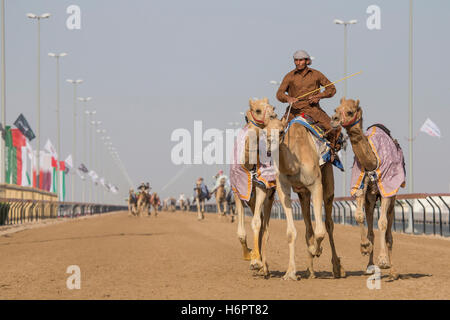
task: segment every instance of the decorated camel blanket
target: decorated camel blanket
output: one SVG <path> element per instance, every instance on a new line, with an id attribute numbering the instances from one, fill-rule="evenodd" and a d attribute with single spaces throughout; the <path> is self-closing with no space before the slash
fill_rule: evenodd
<path id="1" fill-rule="evenodd" d="M 319 155 L 319 165 L 322 165 L 327 162 L 330 162 L 331 158 L 331 148 L 329 142 L 324 138 L 324 134 L 323 130 L 319 127 L 312 124 L 310 122 L 300 115 L 291 120 L 285 130 L 285 134 L 288 131 L 292 124 L 296 123 L 301 125 L 308 129 L 312 137 L 316 147 L 316 149 Z M 339 159 L 335 159 L 332 164 L 338 168 L 344 170 L 342 164 Z"/>
<path id="2" fill-rule="evenodd" d="M 377 158 L 377 168 L 372 172 L 366 174 L 371 174 L 371 179 L 375 180 L 378 186 L 380 192 L 383 197 L 391 197 L 396 195 L 400 187 L 405 187 L 405 179 L 404 156 L 401 148 L 395 144 L 392 138 L 383 130 L 376 126 L 372 126 L 367 130 L 365 134 L 368 138 L 371 147 Z M 365 173 L 360 164 L 355 157 L 354 165 L 352 169 L 351 188 L 351 195 L 354 196 L 356 192 L 364 187 L 363 182 Z"/>
<path id="3" fill-rule="evenodd" d="M 277 185 L 275 184 L 276 176 L 276 171 L 271 157 L 264 156 L 260 159 L 259 154 L 267 155 L 266 140 L 263 136 L 259 140 L 259 152 L 257 159 L 257 163 L 254 171 L 249 171 L 244 167 L 245 155 L 245 142 L 248 135 L 249 127 L 247 125 L 239 131 L 234 146 L 231 160 L 230 171 L 230 181 L 233 192 L 237 194 L 241 200 L 247 201 L 250 200 L 253 183 L 257 183 L 266 188 L 273 188 Z"/>

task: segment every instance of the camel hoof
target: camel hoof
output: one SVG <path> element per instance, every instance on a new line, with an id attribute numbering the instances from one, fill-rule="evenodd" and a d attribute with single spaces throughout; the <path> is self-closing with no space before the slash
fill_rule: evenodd
<path id="1" fill-rule="evenodd" d="M 315 279 L 317 278 L 315 272 L 310 270 L 311 269 L 307 269 L 307 278 L 310 279 Z"/>
<path id="2" fill-rule="evenodd" d="M 397 272 L 393 271 L 391 271 L 389 275 L 389 279 L 392 280 L 397 280 L 401 277 L 400 276 Z"/>
<path id="3" fill-rule="evenodd" d="M 374 265 L 369 263 L 367 266 L 365 271 L 364 272 L 365 275 L 370 275 L 375 273 L 375 269 L 373 267 L 371 268 L 372 265 Z"/>
<path id="4" fill-rule="evenodd" d="M 250 270 L 258 271 L 262 269 L 263 267 L 262 263 L 259 261 L 252 261 L 250 265 Z"/>
<path id="5" fill-rule="evenodd" d="M 262 269 L 256 271 L 253 275 L 253 276 L 257 277 L 261 277 L 265 279 L 269 279 L 270 277 L 270 273 L 267 267 L 265 267 L 261 268 Z"/>
<path id="6" fill-rule="evenodd" d="M 365 242 L 361 242 L 360 246 L 361 254 L 364 256 L 370 255 L 372 253 L 373 249 L 372 243 L 369 241 Z"/>
<path id="7" fill-rule="evenodd" d="M 292 272 L 286 272 L 286 274 L 282 277 L 282 281 L 283 280 L 289 281 L 288 280 L 296 281 L 300 280 L 300 276 L 297 276 L 295 271 L 290 271 Z"/>
<path id="8" fill-rule="evenodd" d="M 390 267 L 389 261 L 386 255 L 380 255 L 378 259 L 378 265 L 380 269 L 389 269 Z"/>
<path id="9" fill-rule="evenodd" d="M 340 260 L 339 258 L 337 262 L 333 262 L 332 260 L 333 266 L 333 274 L 334 278 L 344 278 L 346 277 L 346 273 L 340 262 Z"/>

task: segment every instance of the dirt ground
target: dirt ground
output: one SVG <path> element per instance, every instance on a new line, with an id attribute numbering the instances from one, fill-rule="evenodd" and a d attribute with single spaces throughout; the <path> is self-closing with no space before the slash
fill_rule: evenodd
<path id="1" fill-rule="evenodd" d="M 298 236 L 296 244 L 296 263 L 298 272 L 303 278 L 299 281 L 280 281 L 287 267 L 288 255 L 285 220 L 271 220 L 268 256 L 271 278 L 266 280 L 255 276 L 249 269 L 249 263 L 241 258 L 241 247 L 236 235 L 237 227 L 236 223 L 221 221 L 213 214 L 207 214 L 204 221 L 198 222 L 194 213 L 179 212 L 173 213 L 162 212 L 157 218 L 152 216 L 143 218 L 128 217 L 126 211 L 113 214 L 50 224 L 0 235 L 0 299 L 450 299 L 450 243 L 448 239 L 394 233 L 394 261 L 402 279 L 395 281 L 388 281 L 386 270 L 382 270 L 381 289 L 369 290 L 366 284 L 368 276 L 363 273 L 368 260 L 359 254 L 359 230 L 350 226 L 335 225 L 335 239 L 338 252 L 347 274 L 346 279 L 333 279 L 328 239 L 324 239 L 324 251 L 321 257 L 315 260 L 315 269 L 318 273 L 318 279 L 306 279 L 306 248 L 304 238 L 304 221 L 296 221 Z M 78 265 L 81 271 L 81 289 L 69 290 L 65 284 L 70 275 L 66 271 L 69 265 Z M 250 219 L 246 217 L 247 236 L 251 239 Z M 375 258 L 378 253 L 378 231 L 376 231 Z"/>

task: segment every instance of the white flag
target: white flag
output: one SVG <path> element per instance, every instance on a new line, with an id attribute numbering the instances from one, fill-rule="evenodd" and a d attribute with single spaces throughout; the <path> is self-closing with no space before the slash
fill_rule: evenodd
<path id="1" fill-rule="evenodd" d="M 95 171 L 91 170 L 88 175 L 89 175 L 94 183 L 95 184 L 97 184 L 98 175 L 97 174 Z"/>
<path id="2" fill-rule="evenodd" d="M 438 137 L 439 137 L 440 139 L 441 135 L 440 131 L 437 125 L 428 118 L 427 119 L 420 129 L 420 131 L 424 132 L 431 136 Z"/>
<path id="3" fill-rule="evenodd" d="M 50 140 L 51 139 L 48 139 L 45 145 L 44 149 L 49 153 L 56 159 L 58 159 L 58 156 L 56 150 L 52 144 Z"/>
<path id="4" fill-rule="evenodd" d="M 67 166 L 71 168 L 71 169 L 73 168 L 73 164 L 72 155 L 69 155 L 65 160 L 66 167 Z"/>

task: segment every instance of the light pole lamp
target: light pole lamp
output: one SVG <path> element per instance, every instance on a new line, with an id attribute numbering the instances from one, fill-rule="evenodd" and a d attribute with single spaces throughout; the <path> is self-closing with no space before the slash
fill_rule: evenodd
<path id="1" fill-rule="evenodd" d="M 60 199 L 60 183 L 61 185 L 60 179 L 61 175 L 60 174 L 60 167 L 59 163 L 61 155 L 60 131 L 60 89 L 59 85 L 60 81 L 59 74 L 59 58 L 64 57 L 68 54 L 66 53 L 62 53 L 58 54 L 52 53 L 48 53 L 48 56 L 51 57 L 55 58 L 56 62 L 56 96 L 57 130 L 57 151 L 58 155 L 57 168 L 57 191 L 59 201 Z"/>
<path id="2" fill-rule="evenodd" d="M 51 16 L 49 12 L 41 15 L 37 15 L 32 13 L 27 13 L 27 17 L 31 19 L 35 19 L 37 22 L 37 29 L 38 35 L 37 40 L 38 44 L 37 49 L 37 132 L 36 136 L 37 140 L 37 168 L 36 166 L 37 178 L 36 182 L 37 184 L 37 188 L 41 187 L 40 186 L 40 129 L 40 19 L 47 19 Z M 5 123 L 2 125 L 6 125 Z"/>
<path id="3" fill-rule="evenodd" d="M 333 22 L 338 25 L 343 25 L 344 27 L 344 77 L 348 76 L 347 75 L 347 25 L 357 24 L 357 20 L 354 19 L 349 21 L 344 21 L 337 19 L 336 18 Z M 347 176 L 346 172 L 347 164 L 347 154 L 346 150 L 342 150 L 343 158 L 343 164 L 344 168 L 343 175 L 342 196 L 346 196 L 347 192 Z M 344 97 L 347 97 L 347 80 L 344 80 Z"/>

